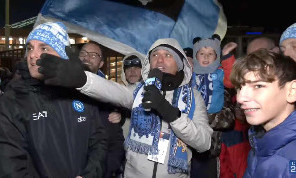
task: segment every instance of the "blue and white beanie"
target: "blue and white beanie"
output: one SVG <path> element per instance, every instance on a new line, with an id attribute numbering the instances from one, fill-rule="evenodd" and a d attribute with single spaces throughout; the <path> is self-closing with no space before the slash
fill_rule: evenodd
<path id="1" fill-rule="evenodd" d="M 66 46 L 70 46 L 69 36 L 68 35 L 66 26 L 61 22 L 48 22 L 39 25 L 32 30 L 29 35 L 27 39 L 26 44 L 30 41 L 32 40 L 36 40 L 41 41 L 50 46 L 59 54 L 61 58 L 68 59 L 65 49 Z"/>
<path id="2" fill-rule="evenodd" d="M 280 40 L 280 44 L 279 42 L 280 46 L 282 42 L 287 39 L 292 38 L 296 38 L 296 23 L 293 24 L 286 29 L 282 34 Z"/>

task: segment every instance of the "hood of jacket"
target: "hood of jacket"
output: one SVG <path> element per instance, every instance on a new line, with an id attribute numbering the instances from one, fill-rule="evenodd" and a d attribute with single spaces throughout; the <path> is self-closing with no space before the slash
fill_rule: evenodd
<path id="1" fill-rule="evenodd" d="M 181 86 L 189 83 L 190 80 L 192 75 L 192 70 L 189 63 L 185 53 L 183 49 L 180 45 L 176 39 L 170 38 L 166 38 L 164 39 L 160 39 L 153 43 L 148 52 L 143 62 L 142 63 L 142 75 L 144 82 L 148 77 L 148 75 L 150 70 L 150 66 L 149 55 L 152 50 L 157 47 L 164 44 L 171 46 L 178 50 L 183 56 L 183 61 L 184 69 L 183 67 L 184 75 L 184 76 Z"/>
<path id="2" fill-rule="evenodd" d="M 122 81 L 126 86 L 131 85 L 131 84 L 127 82 L 124 69 L 124 62 L 128 57 L 132 56 L 136 56 L 141 60 L 141 64 L 143 64 L 145 57 L 143 54 L 136 52 L 132 52 L 134 53 L 130 53 L 126 55 L 123 59 L 122 63 L 121 78 Z"/>

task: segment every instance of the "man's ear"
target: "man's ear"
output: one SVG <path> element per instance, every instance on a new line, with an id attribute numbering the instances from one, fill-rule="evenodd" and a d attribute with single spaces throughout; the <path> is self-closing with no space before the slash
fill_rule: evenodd
<path id="1" fill-rule="evenodd" d="M 296 102 L 296 80 L 291 81 L 288 85 L 289 85 L 288 87 L 287 100 L 289 103 L 293 103 Z"/>

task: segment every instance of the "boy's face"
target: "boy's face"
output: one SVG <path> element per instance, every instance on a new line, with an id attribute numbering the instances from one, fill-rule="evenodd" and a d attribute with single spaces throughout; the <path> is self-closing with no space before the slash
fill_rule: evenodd
<path id="1" fill-rule="evenodd" d="M 209 47 L 205 47 L 201 48 L 198 52 L 197 51 L 196 58 L 201 66 L 204 67 L 206 67 L 215 61 L 217 57 L 216 53 L 213 48 Z"/>
<path id="2" fill-rule="evenodd" d="M 248 123 L 252 125 L 262 125 L 266 131 L 271 129 L 279 124 L 285 120 L 288 116 L 294 109 L 294 104 L 288 103 L 287 99 L 289 92 L 290 83 L 287 83 L 280 89 L 278 79 L 271 83 L 262 81 L 254 72 L 247 72 L 244 77 L 247 83 L 237 90 L 237 100 L 241 105 L 242 110 L 243 108 Z"/>
<path id="3" fill-rule="evenodd" d="M 39 66 L 37 65 L 36 64 L 37 59 L 40 59 L 40 55 L 43 53 L 47 53 L 53 55 L 58 56 L 60 57 L 56 51 L 51 47 L 43 42 L 36 40 L 32 40 L 27 44 L 26 49 L 27 47 L 27 63 L 28 67 L 31 77 L 38 79 L 42 79 L 44 77 L 38 71 Z"/>

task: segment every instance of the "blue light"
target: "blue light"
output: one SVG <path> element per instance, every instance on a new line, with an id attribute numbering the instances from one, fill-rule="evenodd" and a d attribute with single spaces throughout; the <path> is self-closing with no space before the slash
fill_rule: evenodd
<path id="1" fill-rule="evenodd" d="M 247 35 L 262 35 L 262 32 L 246 32 Z"/>

